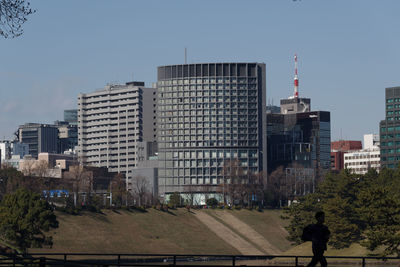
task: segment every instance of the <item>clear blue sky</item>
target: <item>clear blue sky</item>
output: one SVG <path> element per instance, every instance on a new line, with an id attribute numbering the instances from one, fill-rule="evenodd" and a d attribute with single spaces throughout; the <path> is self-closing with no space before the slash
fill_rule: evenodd
<path id="1" fill-rule="evenodd" d="M 329 1 L 311 0 L 293 1 L 289 0 L 263 1 L 250 0 L 242 1 L 231 0 L 139 1 L 71 1 L 33 0 L 31 4 L 37 11 L 24 26 L 24 33 L 21 37 L 9 40 L 0 39 L 0 137 L 11 137 L 19 125 L 28 122 L 39 122 L 48 123 L 63 119 L 63 109 L 76 108 L 76 100 L 78 92 L 90 92 L 112 82 L 125 82 L 133 79 L 145 81 L 149 85 L 157 79 L 157 66 L 184 63 L 184 48 L 188 47 L 188 63 L 237 61 L 264 62 L 267 66 L 267 96 L 277 104 L 279 99 L 288 97 L 293 92 L 293 55 L 297 52 L 299 61 L 300 96 L 311 97 L 313 110 L 326 110 L 331 112 L 332 140 L 343 139 L 361 139 L 364 133 L 377 133 L 379 120 L 384 119 L 384 88 L 400 85 L 399 63 L 400 59 L 400 1 L 333 0 Z"/>

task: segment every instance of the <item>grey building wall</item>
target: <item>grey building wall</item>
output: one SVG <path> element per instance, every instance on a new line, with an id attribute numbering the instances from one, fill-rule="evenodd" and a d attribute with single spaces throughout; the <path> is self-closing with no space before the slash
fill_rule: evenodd
<path id="1" fill-rule="evenodd" d="M 186 188 L 193 185 L 200 189 L 208 186 L 207 192 L 216 191 L 218 185 L 223 183 L 223 167 L 227 161 L 239 159 L 245 171 L 257 173 L 266 169 L 266 89 L 265 64 L 259 63 L 207 63 L 201 64 L 174 65 L 158 67 L 158 133 L 159 155 L 159 191 L 161 195 L 176 192 L 185 192 Z"/>
<path id="2" fill-rule="evenodd" d="M 154 196 L 158 196 L 159 192 L 158 191 L 158 161 L 156 158 L 152 160 L 146 160 L 140 161 L 138 162 L 138 166 L 133 169 L 132 172 L 132 178 L 135 179 L 135 177 L 140 176 L 144 177 L 146 179 L 148 187 L 149 192 L 151 192 Z M 135 188 L 134 181 L 132 181 L 132 185 L 130 189 L 134 191 L 135 191 Z"/>
<path id="3" fill-rule="evenodd" d="M 311 110 L 311 99 L 309 98 L 300 98 L 293 97 L 293 98 L 283 99 L 282 98 L 280 107 L 282 115 L 283 114 L 293 114 L 303 112 L 310 112 Z"/>
<path id="4" fill-rule="evenodd" d="M 143 90 L 143 105 L 142 103 L 143 111 L 143 133 L 144 133 L 143 137 L 143 141 L 147 141 L 151 142 L 156 140 L 157 126 L 156 124 L 157 122 L 156 114 L 157 110 L 156 106 L 157 102 L 157 89 L 155 88 L 148 88 L 145 90 Z"/>
<path id="5" fill-rule="evenodd" d="M 155 141 L 156 129 L 153 127 L 144 127 L 144 123 L 145 113 L 155 114 L 153 110 L 156 103 L 154 99 L 154 93 L 156 93 L 156 88 L 145 88 L 143 82 L 131 82 L 124 85 L 109 85 L 104 88 L 91 93 L 83 94 L 78 94 L 78 156 L 81 162 L 88 166 L 107 167 L 109 172 L 116 172 L 124 174 L 127 178 L 127 184 L 132 170 L 137 164 L 137 147 L 138 143 L 144 140 Z"/>

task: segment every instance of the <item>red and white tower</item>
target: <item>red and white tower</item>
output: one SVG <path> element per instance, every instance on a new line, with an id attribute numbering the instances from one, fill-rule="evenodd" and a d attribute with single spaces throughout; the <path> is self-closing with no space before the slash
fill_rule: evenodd
<path id="1" fill-rule="evenodd" d="M 297 56 L 296 53 L 294 57 L 295 63 L 295 68 L 294 85 L 294 97 L 297 98 L 298 98 L 299 93 L 298 90 L 299 81 L 298 76 L 297 60 Z"/>

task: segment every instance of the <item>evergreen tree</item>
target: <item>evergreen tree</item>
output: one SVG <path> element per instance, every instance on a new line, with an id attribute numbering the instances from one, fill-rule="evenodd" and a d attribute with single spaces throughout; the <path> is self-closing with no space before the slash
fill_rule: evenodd
<path id="1" fill-rule="evenodd" d="M 25 252 L 27 248 L 36 247 L 42 247 L 42 245 L 52 245 L 52 238 L 43 234 L 53 228 L 58 227 L 58 223 L 54 214 L 50 206 L 46 201 L 41 199 L 39 194 L 34 193 L 25 189 L 19 189 L 13 193 L 5 195 L 0 204 L 0 236 L 3 241 L 14 244 L 20 249 Z"/>

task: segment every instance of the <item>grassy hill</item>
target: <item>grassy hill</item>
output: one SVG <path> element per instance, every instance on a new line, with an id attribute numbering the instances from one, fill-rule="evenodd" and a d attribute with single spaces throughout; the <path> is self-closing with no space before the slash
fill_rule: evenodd
<path id="1" fill-rule="evenodd" d="M 59 227 L 51 232 L 54 244 L 52 249 L 32 249 L 31 252 L 65 252 L 110 253 L 156 253 L 209 254 L 241 254 L 238 250 L 221 238 L 202 222 L 197 219 L 196 213 L 200 212 L 211 213 L 222 213 L 227 212 L 235 216 L 258 231 L 261 235 L 267 238 L 285 223 L 279 217 L 279 211 L 266 211 L 262 212 L 243 210 L 239 211 L 235 210 L 230 211 L 216 210 L 194 210 L 190 213 L 185 209 L 170 210 L 170 212 L 164 212 L 149 208 L 145 213 L 134 211 L 115 211 L 105 210 L 103 214 L 98 214 L 85 212 L 81 215 L 74 216 L 57 212 L 57 217 L 60 223 Z M 277 243 L 285 250 L 290 247 L 289 242 L 284 239 L 278 242 L 277 235 L 272 234 L 273 240 L 270 242 Z"/>
<path id="2" fill-rule="evenodd" d="M 170 210 L 170 213 L 148 208 L 148 212 L 128 211 L 117 211 L 105 210 L 100 214 L 85 212 L 80 215 L 75 216 L 57 212 L 57 217 L 60 223 L 59 228 L 51 231 L 53 238 L 54 244 L 52 249 L 31 249 L 30 252 L 99 253 L 166 253 L 189 254 L 251 254 L 245 251 L 254 251 L 258 254 L 312 255 L 310 241 L 294 247 L 286 239 L 287 233 L 284 227 L 288 222 L 279 218 L 283 211 L 275 210 L 266 210 L 262 212 L 246 210 L 193 210 L 189 212 L 185 209 Z M 343 255 L 361 256 L 370 254 L 367 250 L 356 243 L 349 248 L 341 250 L 329 248 L 326 255 L 339 256 Z M 217 230 L 212 228 L 218 226 Z"/>

